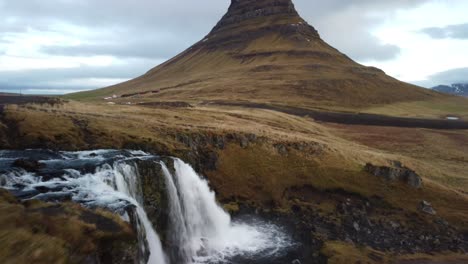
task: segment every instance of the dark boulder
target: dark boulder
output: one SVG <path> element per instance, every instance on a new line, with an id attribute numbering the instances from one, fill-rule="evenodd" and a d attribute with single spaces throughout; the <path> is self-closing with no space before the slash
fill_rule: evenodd
<path id="1" fill-rule="evenodd" d="M 375 176 L 382 177 L 390 181 L 400 181 L 404 182 L 410 186 L 417 189 L 422 187 L 422 180 L 420 176 L 414 171 L 408 168 L 399 166 L 398 167 L 378 166 L 372 165 L 374 164 L 367 163 L 364 169 L 368 172 Z"/>
<path id="2" fill-rule="evenodd" d="M 430 203 L 426 201 L 421 201 L 420 206 L 419 204 L 419 208 L 422 212 L 432 215 L 436 215 L 436 211 L 435 211 Z"/>
<path id="3" fill-rule="evenodd" d="M 36 160 L 30 159 L 18 159 L 14 161 L 13 166 L 16 167 L 21 168 L 29 172 L 36 172 L 46 166 L 45 164 L 40 162 Z"/>

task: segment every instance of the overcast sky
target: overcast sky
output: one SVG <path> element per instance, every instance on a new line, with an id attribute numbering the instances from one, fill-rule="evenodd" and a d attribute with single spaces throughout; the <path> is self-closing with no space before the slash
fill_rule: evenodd
<path id="1" fill-rule="evenodd" d="M 138 76 L 182 51 L 206 35 L 226 11 L 231 0 L 20 0 L 0 0 L 0 91 L 18 91 L 21 87 L 25 93 L 64 93 L 101 87 L 116 83 Z M 362 64 L 377 66 L 398 79 L 427 87 L 468 81 L 468 0 L 294 0 L 300 15 L 318 30 L 324 40 Z"/>

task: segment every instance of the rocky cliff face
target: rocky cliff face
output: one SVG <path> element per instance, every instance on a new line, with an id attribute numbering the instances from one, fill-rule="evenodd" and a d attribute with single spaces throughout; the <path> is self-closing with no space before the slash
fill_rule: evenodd
<path id="1" fill-rule="evenodd" d="M 433 90 L 444 93 L 449 94 L 460 96 L 468 97 L 468 83 L 457 83 L 459 84 L 445 85 L 440 85 L 432 88 Z"/>
<path id="2" fill-rule="evenodd" d="M 305 41 L 320 38 L 317 31 L 299 16 L 293 4 L 290 0 L 281 0 L 273 1 L 265 0 L 259 1 L 233 0 L 228 11 L 207 36 L 198 45 L 203 45 L 211 49 L 237 49 L 242 48 L 259 37 L 273 33 L 278 33 L 282 36 L 288 38 L 292 41 L 305 42 Z"/>

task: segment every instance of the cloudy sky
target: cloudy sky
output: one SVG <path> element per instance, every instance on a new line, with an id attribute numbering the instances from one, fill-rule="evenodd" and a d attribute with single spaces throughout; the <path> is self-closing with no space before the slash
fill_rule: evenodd
<path id="1" fill-rule="evenodd" d="M 62 93 L 97 88 L 120 82 L 137 76 L 177 54 L 205 36 L 225 12 L 230 4 L 229 0 L 26 0 L 0 0 L 0 91 L 20 91 L 31 93 Z M 468 0 L 295 0 L 296 7 L 302 16 L 317 29 L 326 41 L 362 64 L 377 66 L 396 78 L 427 87 L 468 81 Z"/>

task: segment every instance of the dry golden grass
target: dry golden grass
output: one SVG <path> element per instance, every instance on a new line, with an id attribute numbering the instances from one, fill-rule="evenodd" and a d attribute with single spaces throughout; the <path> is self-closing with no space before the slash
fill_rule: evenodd
<path id="1" fill-rule="evenodd" d="M 370 108 L 365 108 L 361 110 L 362 112 L 369 113 L 386 115 L 406 117 L 433 118 L 445 118 L 448 116 L 458 117 L 463 120 L 468 120 L 468 99 L 461 97 L 448 97 L 443 99 L 438 99 L 423 101 L 405 102 L 386 105 L 372 107 Z"/>
<path id="2" fill-rule="evenodd" d="M 417 206 L 422 199 L 431 202 L 437 212 L 437 217 L 442 217 L 463 231 L 468 231 L 467 162 L 467 131 L 336 125 L 318 123 L 313 120 L 268 110 L 213 106 L 197 106 L 190 108 L 154 108 L 135 106 L 70 102 L 58 107 L 32 105 L 7 107 L 2 122 L 10 127 L 15 123 L 18 137 L 14 146 L 27 147 L 34 142 L 45 140 L 51 147 L 63 149 L 145 147 L 154 151 L 163 151 L 167 155 L 178 155 L 191 150 L 176 139 L 175 135 L 206 135 L 255 134 L 258 139 L 244 148 L 233 142 L 226 144 L 225 149 L 211 149 L 218 154 L 217 170 L 205 172 L 221 203 L 229 203 L 227 209 L 237 211 L 238 202 L 288 212 L 297 201 L 288 199 L 283 194 L 292 188 L 311 186 L 320 191 L 330 191 L 341 190 L 370 199 L 379 197 L 389 205 L 402 210 L 390 216 L 396 219 L 407 219 L 407 214 L 415 214 L 429 223 L 436 218 L 420 213 Z M 378 165 L 388 165 L 397 159 L 423 177 L 424 187 L 417 191 L 401 183 L 390 183 L 363 171 L 363 166 L 368 162 Z M 370 249 L 354 248 L 341 244 L 329 244 L 325 249 L 335 263 L 346 260 L 345 255 L 366 263 Z M 71 229 L 51 229 L 55 237 L 67 237 L 68 241 L 86 246 L 76 247 L 86 253 L 96 246 L 78 234 L 94 230 L 92 226 L 79 225 L 74 222 L 75 227 Z M 333 212 L 337 206 L 334 202 L 317 205 L 311 201 L 304 201 L 304 206 L 315 206 L 326 212 Z M 2 208 L 13 219 L 22 219 L 17 207 L 12 209 Z M 287 147 L 286 153 L 279 153 L 277 144 Z M 97 240 L 102 234 L 94 233 Z M 15 221 L 7 220 L 5 226 Z M 73 221 L 77 219 L 71 217 L 67 221 Z M 386 254 L 384 259 L 392 259 Z M 129 146 L 130 142 L 139 144 Z"/>
<path id="3" fill-rule="evenodd" d="M 289 205 L 282 198 L 283 190 L 293 186 L 310 185 L 323 190 L 341 189 L 367 197 L 380 196 L 394 206 L 410 212 L 417 212 L 417 205 L 423 199 L 433 203 L 440 216 L 466 227 L 467 204 L 468 200 L 466 192 L 468 184 L 465 172 L 467 167 L 467 132 L 438 130 L 329 125 L 319 124 L 308 118 L 293 116 L 273 111 L 232 107 L 197 106 L 192 108 L 169 108 L 163 109 L 133 106 L 97 104 L 72 102 L 54 109 L 40 106 L 9 107 L 5 113 L 9 121 L 17 120 L 19 134 L 33 142 L 39 138 L 50 140 L 60 148 L 116 148 L 127 147 L 129 142 L 136 142 L 151 149 L 174 155 L 187 147 L 175 139 L 174 134 L 254 134 L 264 139 L 245 149 L 235 145 L 229 145 L 223 150 L 217 150 L 219 158 L 218 169 L 207 174 L 221 199 L 240 197 L 259 204 L 276 203 L 279 207 Z M 423 176 L 424 189 L 415 191 L 401 184 L 390 184 L 364 172 L 362 167 L 368 162 L 378 165 L 388 165 L 396 159 Z M 288 146 L 288 155 L 281 155 L 273 145 L 280 144 L 287 146 L 296 143 L 304 144 L 315 151 L 298 150 Z M 58 129 L 40 129 L 48 120 L 52 120 Z M 85 133 L 76 120 L 86 124 Z M 62 142 L 56 139 L 67 138 L 66 143 Z"/>
<path id="4" fill-rule="evenodd" d="M 354 244 L 345 243 L 343 242 L 331 241 L 326 243 L 324 247 L 322 248 L 321 253 L 328 257 L 328 264 L 353 264 L 360 263 L 364 264 L 381 263 L 381 264 L 392 263 L 390 259 L 386 254 L 372 249 L 368 247 L 361 247 L 357 248 Z"/>
<path id="5" fill-rule="evenodd" d="M 359 263 L 364 264 L 442 264 L 440 263 L 448 264 L 457 264 L 466 263 L 468 260 L 468 256 L 462 254 L 452 253 L 441 253 L 436 256 L 432 255 L 421 254 L 405 255 L 399 256 L 375 250 L 368 247 L 358 246 L 348 243 L 336 241 L 328 241 L 322 249 L 321 253 L 328 257 L 328 264 L 355 264 Z"/>
<path id="6" fill-rule="evenodd" d="M 132 241 L 133 232 L 127 223 L 123 222 L 119 217 L 104 211 L 89 211 L 76 204 L 68 204 L 56 205 L 32 200 L 21 204 L 5 190 L 0 189 L 0 245 L 0 254 L 3 263 L 82 263 L 89 256 L 98 252 L 104 240 L 119 241 Z M 109 220 L 109 229 L 111 226 L 114 231 L 98 229 L 92 218 L 86 219 L 85 212 L 95 217 Z"/>
<path id="7" fill-rule="evenodd" d="M 235 23 L 221 23 L 204 39 L 170 60 L 150 70 L 145 74 L 135 79 L 103 89 L 66 95 L 65 98 L 87 101 L 102 102 L 104 97 L 115 95 L 119 96 L 140 93 L 138 96 L 117 99 L 118 102 L 139 101 L 175 100 L 196 102 L 213 100 L 244 101 L 336 110 L 354 111 L 361 108 L 378 107 L 395 103 L 433 100 L 438 99 L 443 100 L 451 97 L 398 81 L 377 69 L 360 65 L 324 42 L 313 28 L 297 14 L 286 11 L 284 13 L 240 19 Z M 230 9 L 228 17 L 242 17 L 244 11 Z"/>

